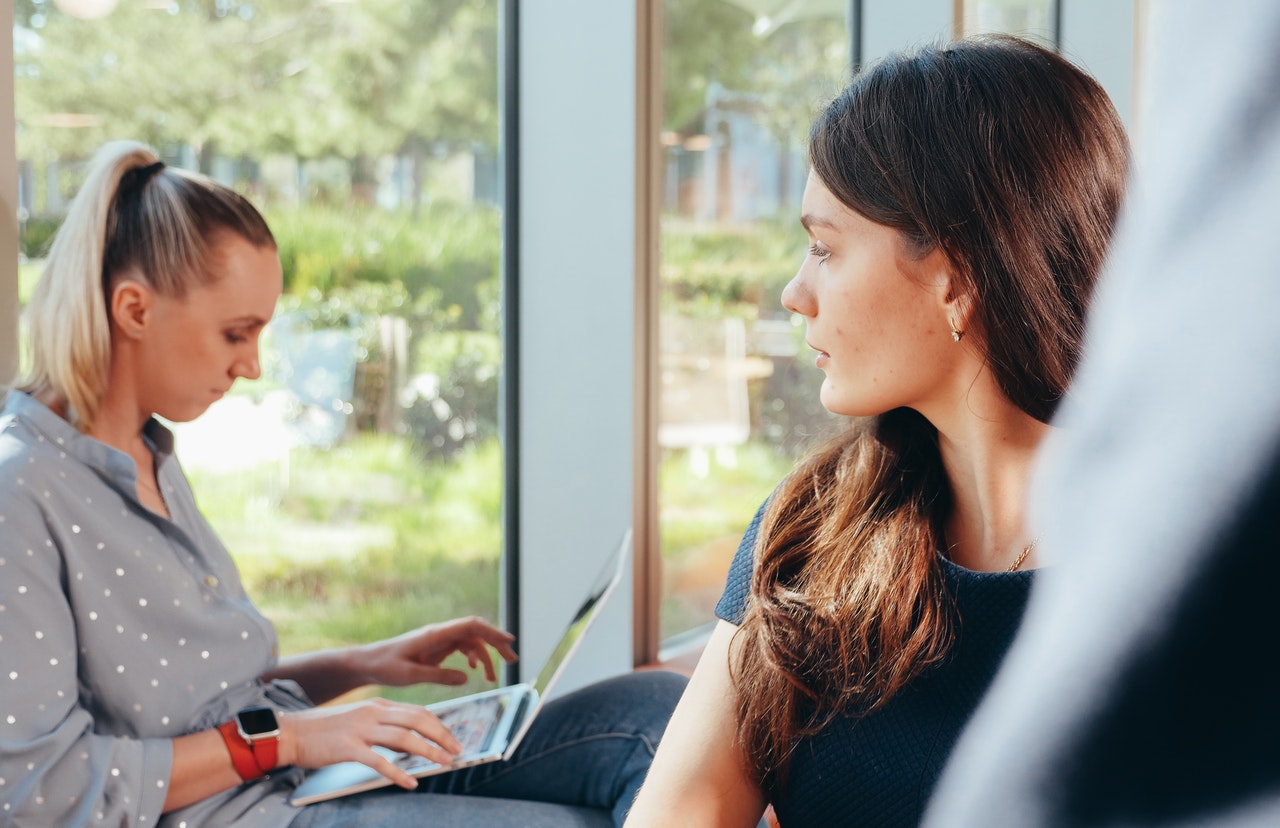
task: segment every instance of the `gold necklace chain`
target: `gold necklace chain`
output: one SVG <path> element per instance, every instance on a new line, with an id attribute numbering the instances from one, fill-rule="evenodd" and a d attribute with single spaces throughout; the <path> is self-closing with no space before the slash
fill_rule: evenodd
<path id="1" fill-rule="evenodd" d="M 1033 539 L 1027 546 L 1025 546 L 1013 562 L 1008 568 L 1007 572 L 1012 572 L 1017 571 L 1034 548 L 1037 541 Z"/>

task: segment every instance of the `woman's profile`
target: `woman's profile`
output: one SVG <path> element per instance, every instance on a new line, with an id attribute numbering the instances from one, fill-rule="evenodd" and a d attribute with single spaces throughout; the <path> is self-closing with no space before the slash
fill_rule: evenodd
<path id="1" fill-rule="evenodd" d="M 818 116 L 809 136 L 810 172 L 799 217 L 811 245 L 781 301 L 806 322 L 806 340 L 824 374 L 820 400 L 831 412 L 852 418 L 849 432 L 808 455 L 774 491 L 744 535 L 717 612 L 719 621 L 674 716 L 628 825 L 657 826 L 672 812 L 697 825 L 754 825 L 770 804 L 782 825 L 917 825 L 942 763 L 1012 640 L 1038 561 L 1022 502 L 1033 457 L 1067 388 L 1079 353 L 1085 313 L 1117 218 L 1127 173 L 1128 143 L 1121 123 L 1102 86 L 1068 60 L 1026 40 L 994 35 L 898 53 L 868 67 Z"/>

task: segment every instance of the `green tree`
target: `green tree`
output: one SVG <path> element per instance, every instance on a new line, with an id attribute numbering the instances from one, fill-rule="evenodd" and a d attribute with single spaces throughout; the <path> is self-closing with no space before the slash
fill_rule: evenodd
<path id="1" fill-rule="evenodd" d="M 758 40 L 751 32 L 753 17 L 746 9 L 723 0 L 665 0 L 663 7 L 664 40 L 662 54 L 663 90 L 663 129 L 684 133 L 701 114 L 706 104 L 707 92 L 713 81 L 731 89 L 745 90 L 751 87 L 752 80 L 750 56 L 758 46 Z"/>
<path id="2" fill-rule="evenodd" d="M 129 136 L 161 146 L 180 136 L 199 135 L 200 114 L 217 105 L 216 63 L 195 59 L 208 25 L 193 13 L 172 14 L 151 9 L 140 3 L 123 3 L 105 19 L 79 20 L 60 13 L 48 2 L 23 1 L 16 23 L 25 30 L 15 42 L 15 85 L 19 155 L 37 161 L 82 157 L 105 140 Z"/>
<path id="3" fill-rule="evenodd" d="M 663 58 L 664 110 L 663 129 L 684 133 L 696 126 L 707 103 L 707 94 L 713 82 L 732 92 L 752 94 L 756 102 L 754 114 L 784 143 L 807 128 L 816 106 L 829 98 L 848 74 L 848 39 L 844 24 L 844 3 L 830 0 L 803 5 L 804 14 L 763 30 L 754 28 L 764 11 L 801 5 L 762 0 L 665 0 Z"/>
<path id="4" fill-rule="evenodd" d="M 359 3 L 289 0 L 255 4 L 233 0 L 172 0 L 167 7 L 125 1 L 104 19 L 77 20 L 59 12 L 49 0 L 17 0 L 15 66 L 20 155 L 33 160 L 82 157 L 106 139 L 131 136 L 161 147 L 182 144 L 232 157 L 276 151 L 307 159 L 335 156 L 351 161 L 354 181 L 367 180 L 372 158 L 401 151 L 422 159 L 467 145 L 496 150 L 496 0 L 441 0 L 407 3 L 397 0 L 363 0 Z"/>

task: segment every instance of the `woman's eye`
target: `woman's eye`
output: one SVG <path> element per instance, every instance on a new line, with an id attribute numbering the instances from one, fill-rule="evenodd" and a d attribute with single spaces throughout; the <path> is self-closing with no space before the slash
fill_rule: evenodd
<path id="1" fill-rule="evenodd" d="M 226 332 L 225 335 L 226 341 L 230 344 L 241 344 L 247 341 L 247 337 L 242 334 L 235 332 Z"/>
<path id="2" fill-rule="evenodd" d="M 824 260 L 830 256 L 830 251 L 823 248 L 816 244 L 810 246 L 809 250 L 809 254 L 821 260 Z"/>

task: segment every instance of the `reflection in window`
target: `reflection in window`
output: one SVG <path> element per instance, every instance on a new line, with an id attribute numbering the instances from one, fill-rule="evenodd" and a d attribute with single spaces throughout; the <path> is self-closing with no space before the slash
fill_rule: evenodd
<path id="1" fill-rule="evenodd" d="M 797 218 L 807 170 L 804 142 L 812 117 L 842 86 L 849 60 L 844 2 L 791 3 L 762 0 L 664 0 L 663 105 L 664 190 L 661 227 L 659 350 L 659 520 L 663 575 L 660 632 L 664 640 L 711 622 L 732 554 L 757 507 L 791 467 L 801 448 L 830 429 L 834 422 L 817 401 L 820 377 L 803 343 L 803 330 L 779 304 L 780 291 L 799 265 L 806 243 Z"/>
<path id="2" fill-rule="evenodd" d="M 22 298 L 29 295 L 51 236 L 80 182 L 84 161 L 102 141 L 128 137 L 148 142 L 171 164 L 204 172 L 243 191 L 264 211 L 277 236 L 287 289 L 264 343 L 264 380 L 243 384 L 194 423 L 179 425 L 179 452 L 204 510 L 238 560 L 252 596 L 277 624 L 285 653 L 372 639 L 420 623 L 468 613 L 497 617 L 502 455 L 497 440 L 499 258 L 497 53 L 497 0 L 407 3 L 397 0 L 278 0 L 268 3 L 216 0 L 16 0 L 14 33 Z M 429 700 L 422 689 L 399 694 Z"/>

